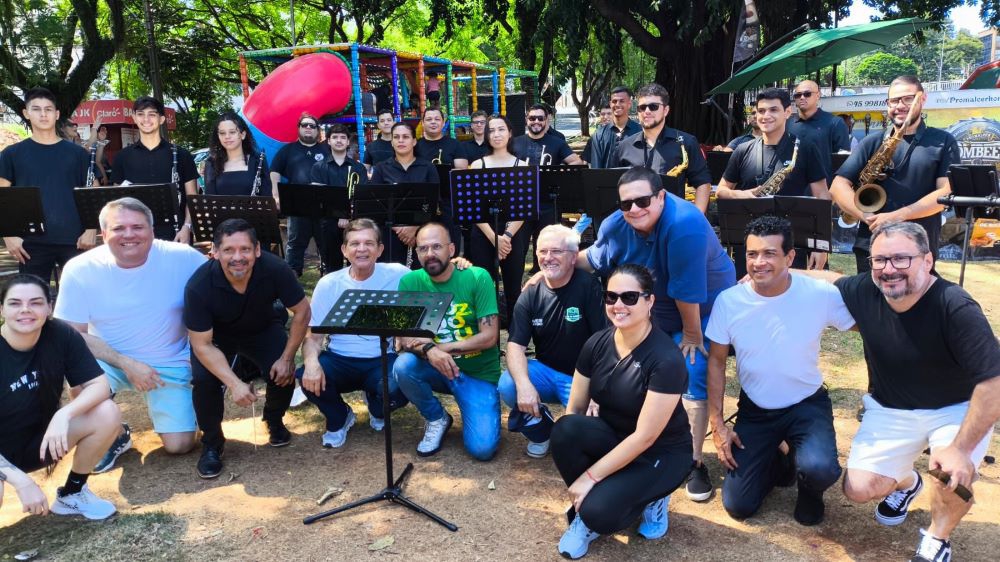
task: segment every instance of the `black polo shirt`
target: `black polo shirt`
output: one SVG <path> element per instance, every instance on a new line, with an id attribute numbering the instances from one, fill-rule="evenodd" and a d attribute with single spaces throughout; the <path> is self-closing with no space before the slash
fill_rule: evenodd
<path id="1" fill-rule="evenodd" d="M 423 138 L 418 140 L 414 152 L 415 156 L 429 161 L 436 164 L 454 164 L 454 159 L 466 159 L 465 151 L 460 142 L 455 139 L 448 136 L 443 136 L 439 139 L 435 140 L 430 140 Z"/>
<path id="2" fill-rule="evenodd" d="M 683 175 L 687 184 L 697 187 L 706 184 L 711 184 L 711 175 L 697 139 L 691 134 L 664 126 L 653 147 L 649 148 L 641 131 L 625 139 L 618 145 L 611 162 L 613 167 L 623 167 L 644 166 L 660 174 L 664 174 L 683 161 L 677 137 L 681 135 L 688 155 L 688 166 Z"/>
<path id="3" fill-rule="evenodd" d="M 386 160 L 394 158 L 394 150 L 390 141 L 386 141 L 379 137 L 372 141 L 368 142 L 365 146 L 365 152 L 363 160 L 365 164 L 372 166 Z"/>
<path id="4" fill-rule="evenodd" d="M 430 161 L 418 157 L 405 170 L 395 157 L 375 165 L 371 179 L 372 184 L 426 183 L 440 184 L 437 168 Z"/>
<path id="5" fill-rule="evenodd" d="M 850 135 L 846 125 L 842 119 L 819 108 L 809 119 L 803 119 L 797 114 L 791 117 L 788 122 L 788 131 L 797 136 L 802 137 L 812 135 L 817 143 L 824 168 L 827 172 L 828 183 L 832 181 L 835 170 L 832 170 L 832 154 L 842 150 L 849 151 L 851 147 Z"/>
<path id="6" fill-rule="evenodd" d="M 306 146 L 297 141 L 285 145 L 279 150 L 270 166 L 270 171 L 278 173 L 291 183 L 302 184 L 309 183 L 313 166 L 331 155 L 331 151 L 328 143 L 318 143 L 311 146 Z"/>
<path id="7" fill-rule="evenodd" d="M 470 164 L 475 161 L 489 154 L 490 150 L 490 146 L 487 140 L 484 137 L 484 142 L 481 144 L 475 141 L 475 139 L 465 141 L 462 143 L 462 147 L 465 153 L 465 158 Z"/>
<path id="8" fill-rule="evenodd" d="M 346 156 L 342 163 L 338 164 L 332 155 L 325 159 L 314 164 L 311 170 L 310 178 L 310 182 L 331 186 L 341 186 L 346 187 L 348 182 L 348 175 L 351 171 L 359 175 L 359 185 L 368 183 L 367 171 L 363 165 Z"/>
<path id="9" fill-rule="evenodd" d="M 241 294 L 234 289 L 226 278 L 218 260 L 210 260 L 196 270 L 186 285 L 183 318 L 187 329 L 197 332 L 213 330 L 215 339 L 255 335 L 260 333 L 273 323 L 282 323 L 284 318 L 278 316 L 273 305 L 275 300 L 280 300 L 285 307 L 290 308 L 301 302 L 305 294 L 294 273 L 284 260 L 268 252 L 262 252 L 260 257 L 256 259 L 245 293 Z"/>
<path id="10" fill-rule="evenodd" d="M 722 178 L 735 184 L 736 190 L 749 190 L 763 184 L 775 173 L 790 163 L 794 149 L 795 136 L 787 132 L 776 145 L 765 145 L 762 137 L 735 147 Z M 811 196 L 810 183 L 826 179 L 825 171 L 819 160 L 819 150 L 812 138 L 800 140 L 799 150 L 794 169 L 784 181 L 777 195 L 788 196 Z"/>
<path id="11" fill-rule="evenodd" d="M 535 139 L 526 134 L 514 138 L 512 145 L 512 152 L 519 159 L 528 161 L 530 165 L 541 165 L 542 154 L 552 155 L 548 164 L 555 165 L 563 164 L 565 159 L 573 155 L 573 151 L 562 137 L 555 134 L 550 128 L 541 138 Z"/>
<path id="12" fill-rule="evenodd" d="M 115 156 L 112 171 L 112 182 L 117 185 L 125 181 L 135 184 L 171 184 L 174 166 L 172 144 L 162 140 L 152 151 L 139 141 L 124 148 Z M 189 181 L 198 179 L 199 175 L 193 158 L 189 151 L 178 145 L 176 167 L 180 182 L 179 189 L 183 195 L 183 185 Z"/>
<path id="13" fill-rule="evenodd" d="M 912 204 L 936 189 L 937 178 L 947 177 L 949 166 L 962 163 L 958 143 L 951 134 L 941 129 L 929 127 L 922 121 L 914 135 L 905 135 L 892 156 L 892 170 L 881 184 L 886 191 L 887 201 L 881 212 L 891 212 Z M 836 173 L 854 184 L 868 161 L 882 144 L 883 132 L 879 131 L 870 134 L 863 139 Z M 939 213 L 912 221 L 921 224 L 927 231 L 932 247 L 936 250 L 941 226 Z M 862 220 L 859 225 L 858 239 L 870 239 L 870 229 Z"/>

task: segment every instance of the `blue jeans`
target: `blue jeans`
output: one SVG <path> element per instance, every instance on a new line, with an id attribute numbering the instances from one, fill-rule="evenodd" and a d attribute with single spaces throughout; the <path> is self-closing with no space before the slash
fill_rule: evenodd
<path id="1" fill-rule="evenodd" d="M 341 393 L 363 390 L 367 399 L 369 415 L 376 418 L 384 418 L 382 395 L 382 376 L 381 357 L 369 358 L 357 358 L 344 356 L 328 351 L 322 351 L 318 358 L 326 379 L 326 388 L 318 395 L 303 388 L 304 395 L 325 415 L 327 431 L 337 431 L 344 427 L 350 408 L 343 400 Z M 407 402 L 391 374 L 396 355 L 390 353 L 388 360 L 390 377 L 388 381 L 390 411 L 406 406 Z M 301 383 L 304 367 L 300 367 L 295 374 Z"/>
<path id="2" fill-rule="evenodd" d="M 565 407 L 568 403 L 573 376 L 558 371 L 535 359 L 529 359 L 527 363 L 530 382 L 538 392 L 540 401 L 544 403 L 560 403 Z M 517 390 L 514 380 L 508 371 L 504 371 L 498 382 L 498 391 L 501 398 L 506 405 L 512 409 L 517 409 Z"/>
<path id="3" fill-rule="evenodd" d="M 497 451 L 500 440 L 500 403 L 496 385 L 462 373 L 453 380 L 449 380 L 441 374 L 428 362 L 410 353 L 401 353 L 392 368 L 393 375 L 405 397 L 414 404 L 424 419 L 428 421 L 439 421 L 446 414 L 439 400 L 434 396 L 434 392 L 453 395 L 461 413 L 464 445 L 469 454 L 478 460 L 486 461 L 491 459 Z"/>
<path id="4" fill-rule="evenodd" d="M 694 364 L 691 363 L 689 358 L 685 358 L 685 365 L 687 368 L 689 381 L 687 391 L 682 397 L 687 400 L 702 401 L 707 400 L 707 368 L 708 366 L 707 357 L 696 351 Z M 679 345 L 683 337 L 683 331 L 667 332 L 673 339 L 675 343 Z M 701 328 L 703 335 L 708 322 L 708 315 L 702 319 Z M 707 352 L 711 346 L 711 341 L 704 337 L 704 346 Z"/>

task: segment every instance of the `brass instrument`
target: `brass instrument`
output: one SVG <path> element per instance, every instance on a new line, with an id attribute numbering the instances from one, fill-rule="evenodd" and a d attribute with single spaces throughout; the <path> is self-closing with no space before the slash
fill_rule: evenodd
<path id="1" fill-rule="evenodd" d="M 892 163 L 892 157 L 906 130 L 910 126 L 914 109 L 918 106 L 915 101 L 911 106 L 903 123 L 892 135 L 885 139 L 860 172 L 858 180 L 854 187 L 854 203 L 857 208 L 864 213 L 875 213 L 884 207 L 887 200 L 887 195 L 884 188 L 876 182 L 884 181 L 886 177 L 886 171 Z M 841 218 L 844 223 L 850 225 L 855 223 L 859 220 L 852 215 L 841 210 Z"/>
<path id="2" fill-rule="evenodd" d="M 800 139 L 796 137 L 791 160 L 787 166 L 775 172 L 761 185 L 756 188 L 752 191 L 755 197 L 761 197 L 774 196 L 781 188 L 783 183 L 794 169 L 796 162 L 800 144 Z"/>
<path id="3" fill-rule="evenodd" d="M 359 184 L 360 180 L 360 175 L 356 172 L 351 171 L 347 175 L 347 179 L 346 186 L 348 191 L 348 195 L 349 199 L 353 199 L 355 187 Z"/>
<path id="4" fill-rule="evenodd" d="M 689 161 L 688 154 L 681 135 L 678 135 L 677 140 L 680 148 L 682 159 L 681 163 L 675 166 L 664 174 L 670 177 L 678 177 L 687 169 Z"/>

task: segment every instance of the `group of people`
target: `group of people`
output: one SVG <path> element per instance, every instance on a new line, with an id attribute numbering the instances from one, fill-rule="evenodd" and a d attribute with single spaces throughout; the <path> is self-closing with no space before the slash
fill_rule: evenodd
<path id="1" fill-rule="evenodd" d="M 931 526 L 923 532 L 913 560 L 942 562 L 951 558 L 950 534 L 971 505 L 953 491 L 971 489 L 1000 412 L 1000 347 L 980 307 L 963 289 L 934 275 L 934 233 L 919 220 L 940 213 L 920 181 L 945 191 L 952 153 L 944 133 L 916 121 L 904 138 L 903 155 L 884 185 L 890 201 L 883 213 L 862 213 L 850 202 L 857 173 L 880 143 L 881 133 L 868 137 L 834 175 L 812 133 L 788 133 L 789 93 L 767 89 L 758 96 L 755 115 L 762 138 L 738 147 L 718 193 L 737 197 L 760 186 L 765 155 L 776 169 L 797 137 L 802 167 L 781 188 L 829 197 L 870 227 L 868 248 L 858 252 L 859 274 L 845 277 L 822 269 L 822 256 L 798 261 L 789 222 L 764 216 L 748 224 L 743 255 L 749 280 L 737 285 L 736 267 L 703 215 L 711 185 L 696 138 L 663 124 L 669 109 L 667 92 L 655 83 L 638 90 L 639 129 L 628 135 L 631 93 L 623 87 L 612 92 L 611 121 L 597 132 L 588 153 L 590 165 L 628 166 L 618 184 L 619 208 L 602 222 L 593 245 L 582 250 L 577 232 L 562 225 L 507 224 L 502 236 L 479 224 L 462 260 L 447 207 L 436 222 L 389 230 L 369 219 L 355 218 L 335 227 L 346 267 L 331 260 L 309 299 L 294 264 L 264 251 L 251 224 L 234 218 L 216 226 L 209 258 L 189 246 L 183 232 L 157 240 L 151 211 L 135 198 L 114 200 L 100 212 L 102 246 L 77 223 L 64 224 L 56 241 L 5 239 L 23 271 L 3 285 L 0 355 L 4 428 L 0 448 L 0 479 L 14 485 L 26 510 L 108 518 L 115 506 L 88 491 L 87 475 L 110 469 L 132 441 L 113 399 L 113 392 L 141 391 L 154 429 L 168 454 L 188 453 L 202 430 L 198 476 L 212 479 L 222 472 L 226 438 L 221 428 L 226 390 L 241 407 L 259 400 L 249 377 L 260 375 L 267 383 L 263 412 L 271 446 L 284 447 L 293 437 L 282 422 L 296 380 L 327 420 L 321 446 L 342 448 L 357 418 L 342 393 L 364 391 L 371 429 L 380 430 L 391 411 L 412 402 L 426 423 L 416 454 L 436 455 L 455 421 L 436 395 L 452 394 L 458 407 L 464 448 L 474 460 L 490 461 L 501 444 L 501 400 L 511 409 L 507 429 L 525 436 L 529 457 L 552 456 L 572 503 L 558 551 L 571 559 L 585 556 L 592 541 L 639 521 L 638 534 L 653 540 L 668 532 L 668 500 L 680 486 L 693 501 L 708 501 L 715 490 L 702 453 L 709 425 L 724 474 L 721 503 L 732 518 L 752 517 L 774 486 L 797 485 L 794 520 L 812 526 L 825 518 L 824 492 L 843 476 L 843 494 L 853 502 L 877 501 L 875 520 L 898 526 L 925 484 L 913 463 L 925 448 L 948 482 L 932 478 Z M 268 168 L 235 114 L 219 120 L 205 191 L 233 194 L 237 186 L 273 196 L 278 180 L 347 186 L 349 175 L 376 183 L 435 182 L 435 162 L 486 168 L 578 161 L 549 128 L 547 109 L 529 107 L 527 135 L 515 138 L 505 118 L 473 115 L 474 139 L 464 146 L 442 134 L 445 117 L 439 108 L 425 111 L 421 140 L 410 125 L 379 114 L 380 137 L 369 144 L 364 164 L 346 157 L 347 129 L 330 129 L 327 154 L 317 143 L 318 119 L 302 116 L 299 142 L 288 145 Z M 370 337 L 314 333 L 347 289 L 441 292 L 452 295 L 451 307 L 434 338 L 398 338 L 394 343 L 387 397 L 382 397 L 380 349 Z M 86 152 L 54 137 L 55 100 L 30 90 L 25 103 L 33 137 L 0 153 L 0 185 L 40 185 L 60 210 L 87 168 Z M 843 472 L 838 459 L 831 402 L 818 365 L 820 337 L 828 327 L 861 332 L 871 384 L 864 416 Z M 534 250 L 540 271 L 517 296 L 499 304 L 489 270 L 495 253 L 519 263 L 518 291 L 528 244 L 515 240 L 538 227 Z M 176 185 L 190 195 L 184 153 L 156 135 L 130 146 L 147 170 L 171 166 Z M 27 472 L 50 465 L 75 447 L 73 467 L 51 506 Z M 888 112 L 896 127 L 924 96 L 916 79 L 900 78 L 889 89 Z M 688 180 L 699 192 L 694 205 L 664 190 L 659 174 L 679 164 L 686 151 Z M 724 419 L 725 367 L 732 348 L 741 391 L 733 427 Z M 505 370 L 499 356 L 499 305 L 510 309 Z M 383 258 L 394 242 L 416 255 L 418 270 Z M 54 310 L 46 277 L 55 263 L 63 267 Z M 151 104 L 136 123 L 162 120 L 162 105 Z M 802 83 L 792 99 L 819 99 L 812 83 Z M 59 407 L 64 380 L 70 383 L 72 400 Z M 557 420 L 548 406 L 565 407 Z"/>

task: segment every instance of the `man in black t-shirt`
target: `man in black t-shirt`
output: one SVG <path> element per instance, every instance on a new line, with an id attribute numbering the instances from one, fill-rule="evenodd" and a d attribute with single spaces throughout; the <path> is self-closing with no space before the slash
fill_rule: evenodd
<path id="1" fill-rule="evenodd" d="M 972 505 L 953 492 L 959 486 L 971 491 L 977 468 L 985 455 L 995 423 L 1000 419 L 1000 346 L 980 306 L 961 287 L 931 274 L 933 262 L 926 233 L 918 223 L 902 222 L 881 226 L 872 233 L 871 272 L 834 280 L 854 319 L 865 346 L 871 390 L 864 398 L 865 414 L 853 442 L 844 480 L 844 493 L 850 500 L 861 503 L 884 497 L 875 510 L 875 520 L 885 525 L 899 525 L 906 519 L 908 508 L 925 484 L 912 465 L 925 448 L 930 447 L 929 469 L 940 469 L 949 485 L 930 478 L 934 495 L 931 502 L 931 524 L 923 535 L 914 560 L 950 560 L 951 548 L 948 537 Z M 837 274 L 809 272 L 829 279 Z"/>
<path id="2" fill-rule="evenodd" d="M 503 373 L 498 383 L 498 392 L 508 407 L 533 417 L 526 429 L 541 419 L 540 404 L 545 403 L 568 403 L 575 363 L 580 350 L 590 336 L 606 327 L 607 319 L 602 306 L 602 285 L 592 274 L 574 267 L 579 244 L 579 234 L 563 225 L 550 225 L 540 232 L 536 254 L 544 277 L 542 282 L 530 286 L 518 299 L 508 328 L 507 361 L 508 370 Z M 540 432 L 522 431 L 529 440 L 527 455 L 536 458 L 544 457 L 548 453 L 550 425 L 542 424 L 547 430 Z M 525 353 L 530 340 L 534 342 L 536 358 L 528 360 Z"/>
<path id="3" fill-rule="evenodd" d="M 175 232 L 170 226 L 158 223 L 155 228 L 155 238 L 189 244 L 192 240 L 192 218 L 186 204 L 187 196 L 197 195 L 197 182 L 199 175 L 192 156 L 189 151 L 161 138 L 160 129 L 166 120 L 164 103 L 148 95 L 136 99 L 133 105 L 133 120 L 139 130 L 140 136 L 139 141 L 122 149 L 115 157 L 112 180 L 115 185 L 140 184 L 173 184 L 178 191 L 179 209 L 184 221 Z"/>
<path id="4" fill-rule="evenodd" d="M 444 134 L 445 117 L 441 108 L 433 107 L 425 110 L 422 120 L 423 128 L 423 137 L 418 140 L 414 151 L 415 157 L 427 160 L 434 164 L 450 164 L 456 169 L 467 169 L 468 161 L 460 142 L 453 138 Z"/>
<path id="5" fill-rule="evenodd" d="M 368 183 L 368 175 L 363 165 L 348 157 L 347 151 L 350 144 L 350 132 L 346 124 L 336 123 L 330 128 L 327 139 L 331 154 L 324 159 L 314 164 L 310 173 L 310 179 L 312 183 L 347 189 L 350 195 L 356 186 Z M 341 248 L 343 240 L 343 230 L 348 224 L 348 219 L 322 218 L 321 222 L 319 246 L 321 257 L 321 268 L 324 273 L 340 270 L 343 266 L 344 256 Z"/>
<path id="6" fill-rule="evenodd" d="M 107 519 L 117 510 L 113 504 L 94 495 L 86 484 L 88 477 L 118 433 L 121 415 L 111 398 L 110 384 L 80 334 L 66 323 L 49 318 L 52 311 L 48 282 L 29 274 L 19 274 L 9 279 L 0 291 L 0 382 L 0 503 L 2 503 L 4 482 L 14 487 L 25 512 L 38 515 L 50 512 L 61 515 L 80 515 L 93 520 Z M 50 506 L 43 491 L 27 473 L 53 464 L 67 455 L 74 450 L 72 465 L 64 486 L 58 489 L 55 500 Z M 67 382 L 76 397 L 60 408 L 60 397 Z"/>
<path id="7" fill-rule="evenodd" d="M 945 208 L 936 201 L 952 192 L 947 174 L 950 165 L 961 163 L 960 149 L 955 138 L 944 130 L 928 127 L 920 115 L 927 97 L 920 82 L 914 76 L 900 76 L 891 83 L 887 100 L 888 115 L 893 125 L 889 131 L 876 131 L 864 138 L 836 173 L 830 189 L 834 201 L 840 209 L 859 220 L 858 232 L 854 247 L 858 272 L 869 271 L 868 255 L 872 230 L 889 222 L 912 221 L 921 225 L 927 231 L 932 257 L 937 258 L 941 228 L 941 212 Z M 863 212 L 854 204 L 854 186 L 867 163 L 883 143 L 883 135 L 893 133 L 895 129 L 902 126 L 912 106 L 915 117 L 907 128 L 891 159 L 891 167 L 885 180 L 880 182 L 886 192 L 887 200 L 883 208 L 875 212 Z"/>
<path id="8" fill-rule="evenodd" d="M 481 158 L 490 153 L 490 146 L 485 134 L 488 117 L 487 112 L 480 110 L 471 114 L 470 119 L 470 126 L 473 138 L 462 143 L 467 162 L 471 163 Z"/>
<path id="9" fill-rule="evenodd" d="M 307 331 L 310 318 L 309 302 L 293 271 L 279 258 L 269 253 L 262 253 L 253 227 L 243 219 L 228 219 L 215 228 L 212 259 L 194 272 L 185 289 L 184 320 L 191 341 L 193 401 L 198 424 L 202 431 L 203 452 L 196 467 L 201 478 L 215 478 L 221 473 L 225 438 L 222 430 L 224 391 L 228 388 L 236 405 L 247 406 L 258 400 L 253 387 L 234 372 L 236 357 L 251 361 L 267 378 L 267 392 L 262 414 L 270 433 L 269 444 L 274 447 L 286 446 L 292 437 L 281 421 L 291 402 L 294 386 L 295 355 Z M 286 308 L 295 314 L 288 334 L 285 330 Z M 284 306 L 277 309 L 275 301 Z"/>
<path id="10" fill-rule="evenodd" d="M 40 187 L 45 226 L 45 233 L 22 237 L 4 236 L 4 244 L 19 265 L 19 272 L 35 274 L 44 279 L 51 279 L 54 268 L 64 266 L 67 260 L 96 245 L 96 230 L 83 230 L 73 195 L 73 188 L 85 185 L 88 177 L 89 155 L 83 148 L 60 138 L 55 128 L 59 117 L 54 94 L 44 88 L 32 88 L 25 93 L 25 107 L 23 114 L 30 124 L 31 137 L 8 147 L 0 153 L 0 187 Z"/>
<path id="11" fill-rule="evenodd" d="M 363 163 L 370 174 L 374 166 L 380 162 L 394 158 L 394 153 L 391 132 L 393 124 L 396 122 L 394 115 L 391 110 L 383 109 L 378 112 L 377 117 L 377 126 L 379 133 L 375 139 L 366 143 L 364 150 Z"/>
<path id="12" fill-rule="evenodd" d="M 797 113 L 789 119 L 788 128 L 791 133 L 802 138 L 810 136 L 815 140 L 819 149 L 820 163 L 827 175 L 827 182 L 831 184 L 836 170 L 832 170 L 832 154 L 842 151 L 851 151 L 851 145 L 849 129 L 841 118 L 826 111 L 819 107 L 819 101 L 822 95 L 818 84 L 811 80 L 805 80 L 797 84 L 792 95 L 797 109 Z"/>
<path id="13" fill-rule="evenodd" d="M 284 178 L 286 182 L 296 184 L 307 184 L 311 182 L 311 174 L 313 166 L 330 155 L 330 150 L 327 144 L 319 142 L 319 121 L 309 113 L 302 113 L 298 123 L 298 138 L 296 142 L 287 144 L 279 150 L 270 166 L 270 178 L 272 185 L 272 195 L 279 201 L 278 183 Z M 286 246 L 286 259 L 290 267 L 301 277 L 304 266 L 304 253 L 311 239 L 315 239 L 318 247 L 323 248 L 322 219 L 296 216 L 289 216 L 288 221 L 288 240 Z M 340 264 L 334 264 L 332 269 L 339 269 Z"/>

